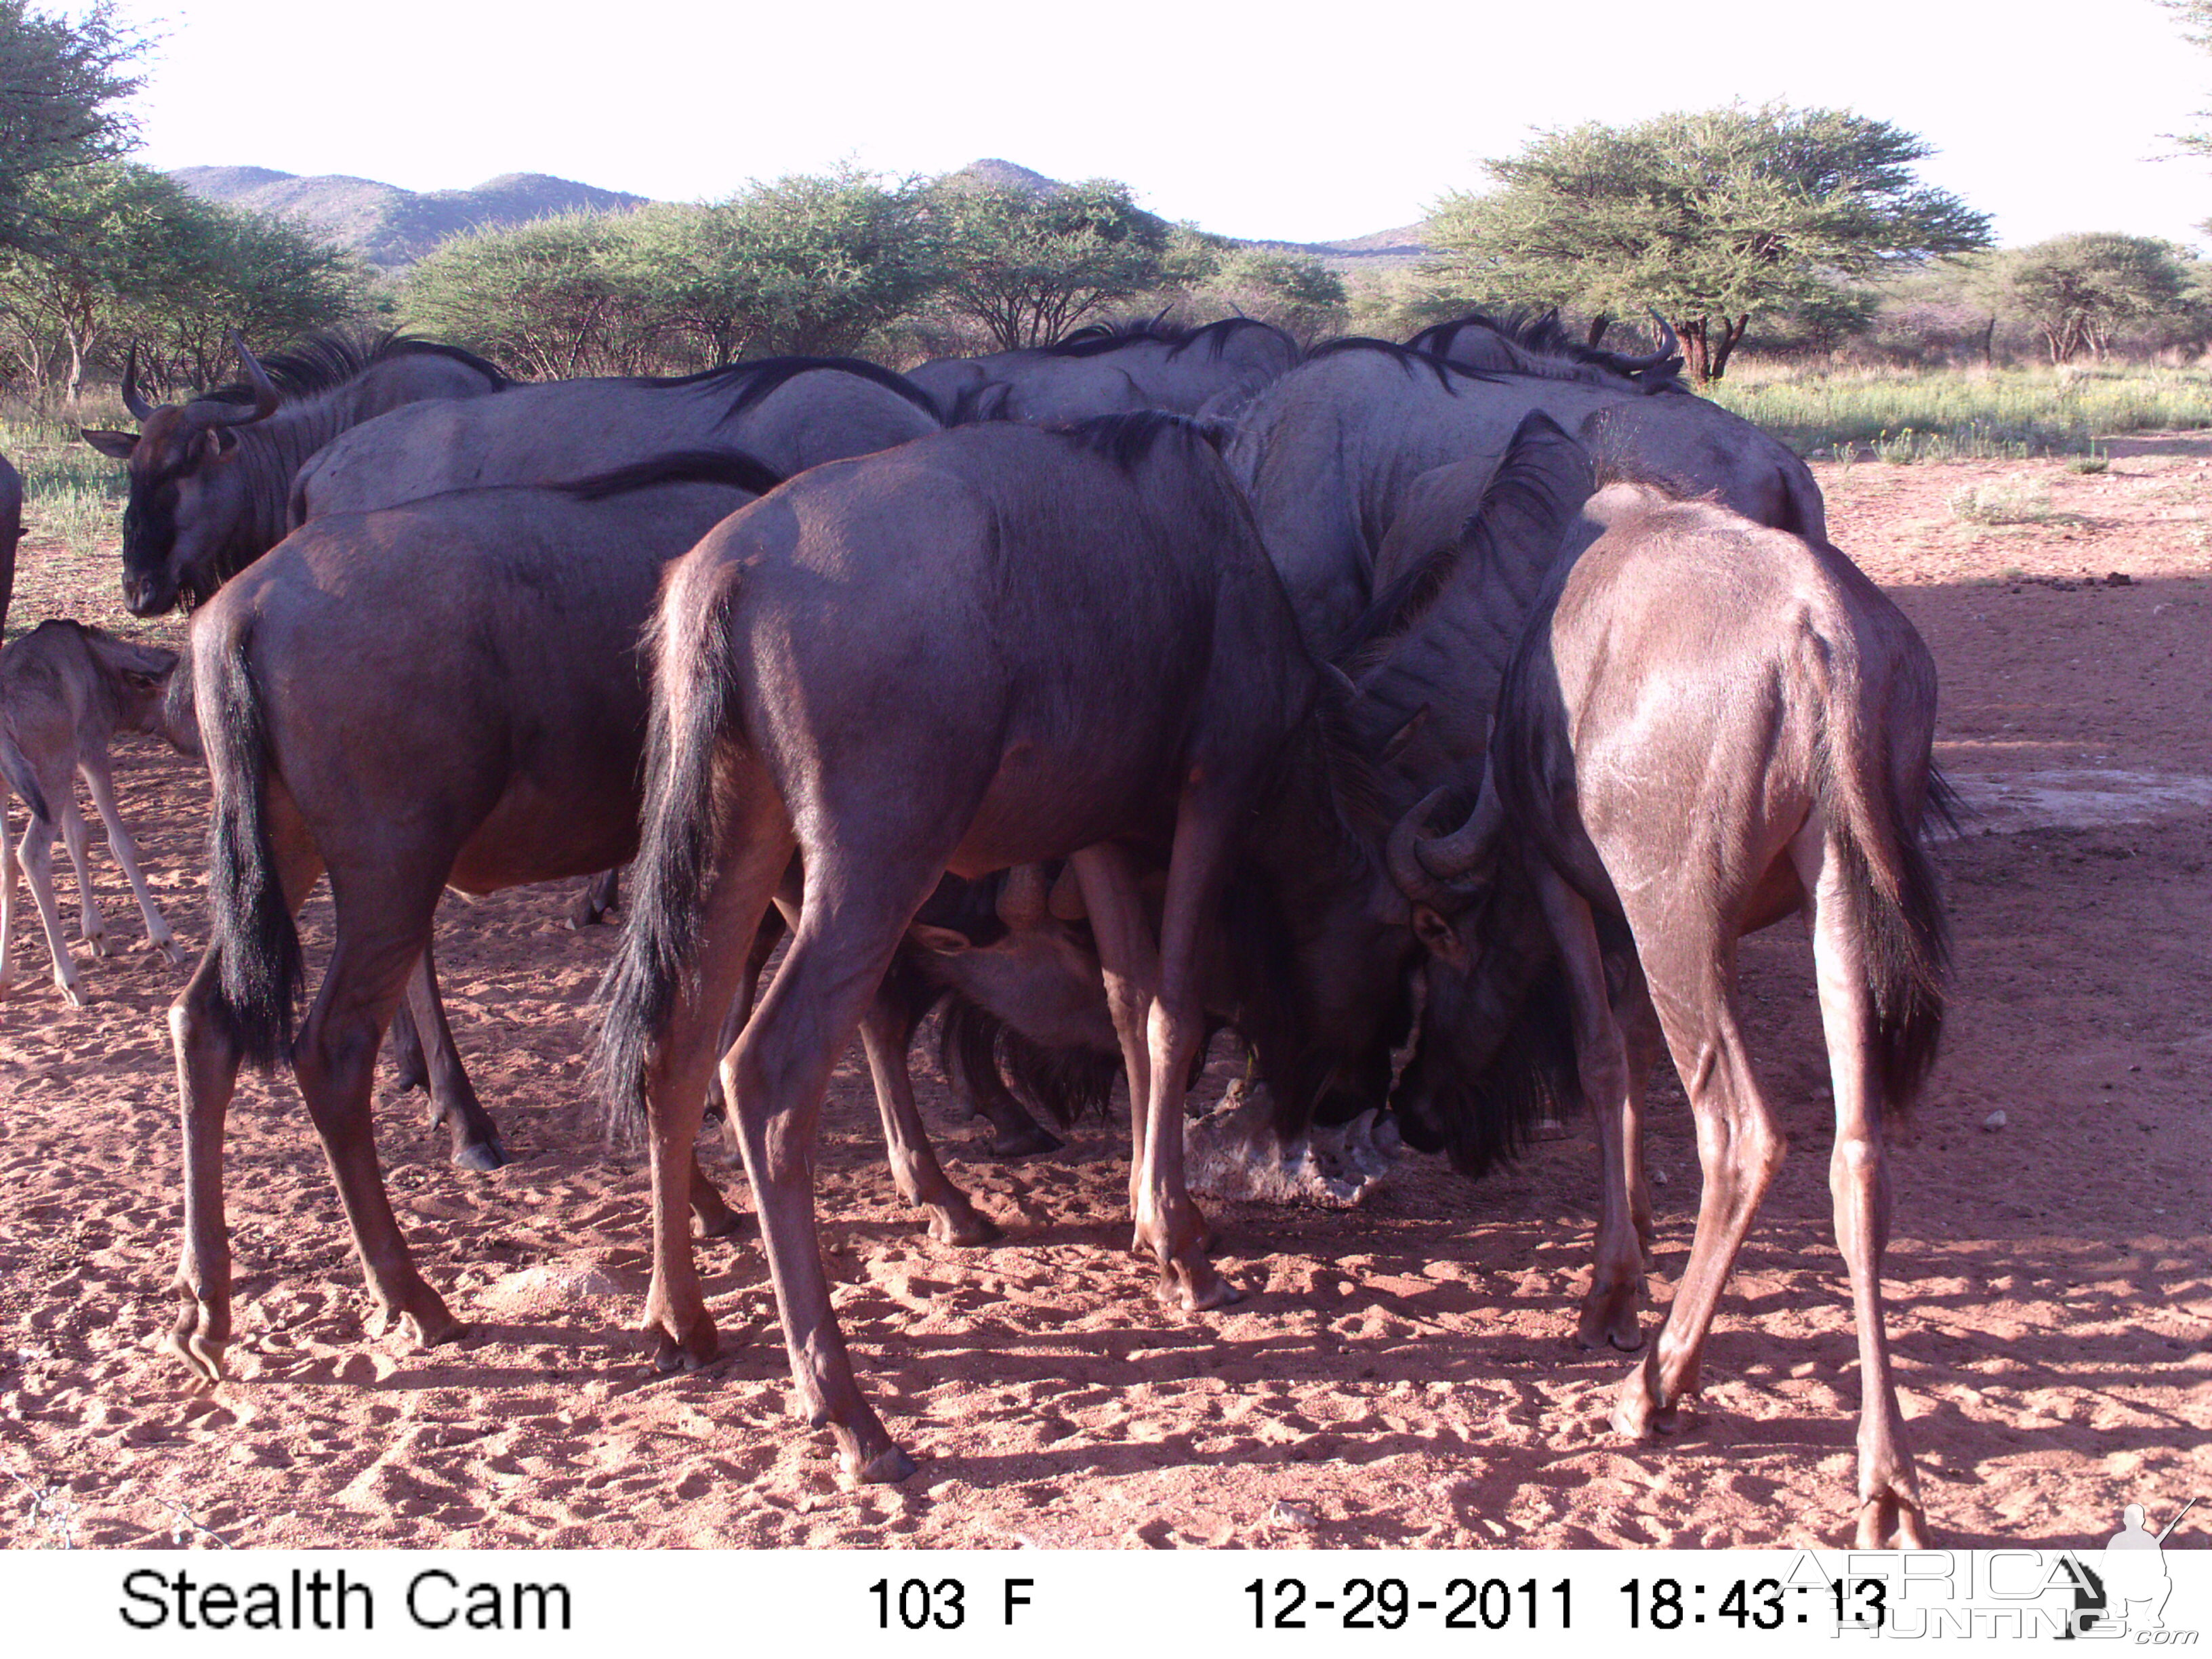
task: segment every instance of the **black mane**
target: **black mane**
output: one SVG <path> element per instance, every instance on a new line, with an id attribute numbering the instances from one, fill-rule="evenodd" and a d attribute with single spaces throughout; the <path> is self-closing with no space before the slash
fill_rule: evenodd
<path id="1" fill-rule="evenodd" d="M 1067 437 L 1085 449 L 1105 457 L 1126 472 L 1146 461 L 1163 435 L 1173 430 L 1218 451 L 1226 434 L 1221 427 L 1172 412 L 1148 410 L 1099 416 L 1047 428 Z"/>
<path id="2" fill-rule="evenodd" d="M 1588 344 L 1575 338 L 1563 325 L 1555 308 L 1538 313 L 1519 309 L 1494 315 L 1479 311 L 1422 330 L 1406 343 L 1409 349 L 1441 358 L 1449 353 L 1461 331 L 1477 327 L 1495 336 L 1506 345 L 1522 372 L 1540 377 L 1618 380 L 1646 392 L 1688 392 L 1680 356 L 1668 356 L 1655 365 L 1648 360 Z"/>
<path id="3" fill-rule="evenodd" d="M 484 375 L 498 389 L 514 384 L 495 365 L 465 349 L 440 342 L 404 336 L 392 330 L 372 332 L 335 329 L 314 331 L 258 359 L 285 403 L 295 402 L 337 389 L 383 362 L 407 356 L 439 356 L 455 361 Z M 252 405 L 258 395 L 255 388 L 243 381 L 232 381 L 201 395 L 196 400 Z"/>
<path id="4" fill-rule="evenodd" d="M 1371 351 L 1390 357 L 1410 373 L 1421 368 L 1433 373 L 1444 390 L 1456 395 L 1453 375 L 1480 382 L 1501 383 L 1507 378 L 1503 374 L 1472 368 L 1407 345 L 1367 337 L 1346 337 L 1333 340 L 1314 349 L 1307 356 L 1310 362 L 1330 356 L 1355 351 Z"/>
<path id="5" fill-rule="evenodd" d="M 724 448 L 672 452 L 582 479 L 567 482 L 555 487 L 580 501 L 595 501 L 645 489 L 666 484 L 687 483 L 720 484 L 763 495 L 783 483 L 782 477 L 757 458 L 739 449 Z"/>
<path id="6" fill-rule="evenodd" d="M 1103 354 L 1135 343 L 1156 343 L 1168 345 L 1170 358 L 1201 344 L 1212 358 L 1218 359 L 1225 349 L 1229 338 L 1241 329 L 1257 329 L 1281 338 L 1295 359 L 1297 349 L 1289 335 L 1273 325 L 1255 318 L 1233 316 L 1200 325 L 1184 325 L 1167 322 L 1164 313 L 1148 318 L 1139 317 L 1087 325 L 1036 350 L 1046 356 L 1083 357 Z"/>
<path id="7" fill-rule="evenodd" d="M 724 419 L 732 419 L 764 399 L 792 379 L 806 373 L 827 370 L 853 374 L 894 392 L 935 420 L 940 418 L 935 404 L 905 375 L 866 360 L 844 356 L 798 355 L 746 360 L 682 377 L 634 377 L 632 385 L 656 388 L 727 386 L 738 393 Z"/>

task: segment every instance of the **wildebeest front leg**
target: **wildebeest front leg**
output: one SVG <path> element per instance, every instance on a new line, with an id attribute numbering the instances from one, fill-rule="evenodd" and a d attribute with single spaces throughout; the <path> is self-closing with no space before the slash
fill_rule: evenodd
<path id="1" fill-rule="evenodd" d="M 907 1058 L 912 1032 L 900 1010 L 880 994 L 872 999 L 860 1026 L 884 1132 L 888 1156 L 896 1188 L 908 1202 L 926 1206 L 930 1212 L 929 1234 L 942 1243 L 966 1246 L 985 1245 L 1003 1237 L 998 1226 L 975 1210 L 969 1196 L 948 1179 L 936 1159 L 914 1096 Z"/>
<path id="2" fill-rule="evenodd" d="M 186 959 L 155 901 L 142 872 L 135 843 L 117 810 L 106 757 L 94 753 L 82 760 L 80 769 L 107 832 L 110 848 L 124 872 L 142 913 L 149 944 L 174 966 L 181 966 Z"/>
<path id="3" fill-rule="evenodd" d="M 1858 1442 L 1859 1493 L 1856 1546 L 1861 1549 L 1924 1548 L 1923 1508 L 1905 1434 L 1886 1331 L 1881 1275 L 1891 1206 L 1881 1126 L 1882 1095 L 1875 1055 L 1875 1013 L 1871 1003 L 1863 918 L 1835 848 L 1821 842 L 1820 814 L 1791 848 L 1803 887 L 1812 897 L 1812 929 L 1818 994 L 1829 1054 L 1837 1121 L 1829 1180 L 1838 1245 L 1850 1273 L 1859 1346 L 1862 1396 Z"/>
<path id="4" fill-rule="evenodd" d="M 1083 850 L 1071 858 L 1097 948 L 1109 1012 L 1123 1055 L 1130 1102 L 1131 1162 L 1128 1182 L 1128 1200 L 1133 1224 L 1142 1206 L 1150 1088 L 1148 1013 L 1158 992 L 1159 971 L 1157 944 L 1143 911 L 1139 876 L 1127 852 L 1107 843 Z M 1140 1228 L 1133 1231 L 1132 1253 L 1148 1255 L 1149 1240 Z"/>
<path id="5" fill-rule="evenodd" d="M 478 1172 L 496 1170 L 509 1161 L 495 1122 L 482 1106 L 462 1066 L 438 988 L 432 951 L 427 947 L 409 971 L 405 989 L 405 1007 L 422 1051 L 426 1084 L 432 1103 L 430 1126 L 446 1125 L 449 1133 L 452 1162 Z"/>
<path id="6" fill-rule="evenodd" d="M 66 784 L 58 805 L 61 834 L 76 878 L 80 902 L 80 938 L 98 957 L 106 957 L 110 954 L 104 915 L 92 883 L 88 864 L 86 826 L 75 795 L 73 779 Z"/>
<path id="7" fill-rule="evenodd" d="M 1593 1277 L 1578 1319 L 1577 1341 L 1586 1349 L 1607 1344 L 1631 1352 L 1642 1346 L 1638 1312 L 1644 1290 L 1641 1244 L 1632 1215 L 1627 1149 L 1629 1069 L 1621 1031 L 1611 1007 L 1603 958 L 1589 904 L 1548 865 L 1540 865 L 1533 873 L 1540 900 L 1560 953 L 1569 989 L 1579 1081 L 1597 1123 L 1601 1152 L 1601 1199 Z"/>
<path id="8" fill-rule="evenodd" d="M 432 883 L 417 926 L 378 927 L 375 920 L 350 915 L 345 891 L 334 882 L 339 902 L 337 948 L 293 1051 L 295 1074 L 343 1203 L 370 1292 L 386 1328 L 396 1318 L 422 1346 L 455 1340 L 467 1332 L 417 1271 L 390 1205 L 374 1147 L 371 1102 L 374 1061 L 382 1036 L 418 958 L 427 949 L 429 918 L 438 888 Z"/>

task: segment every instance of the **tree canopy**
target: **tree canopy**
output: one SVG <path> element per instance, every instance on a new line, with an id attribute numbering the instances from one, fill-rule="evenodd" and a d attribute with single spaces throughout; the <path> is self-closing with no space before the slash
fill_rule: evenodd
<path id="1" fill-rule="evenodd" d="M 112 0 L 97 0 L 78 18 L 32 9 L 26 0 L 0 0 L 0 246 L 35 246 L 47 233 L 34 192 L 37 185 L 67 170 L 121 157 L 136 143 L 136 125 L 121 106 L 143 82 L 135 66 L 148 43 L 117 21 Z"/>
<path id="2" fill-rule="evenodd" d="M 2119 329 L 2175 313 L 2187 302 L 2194 275 L 2177 248 L 2159 239 L 2108 233 L 2089 233 L 2060 236 L 2002 257 L 1996 268 L 2002 297 L 2008 299 L 2038 331 L 2054 364 L 2069 362 L 2084 349 L 2102 358 Z"/>
<path id="3" fill-rule="evenodd" d="M 1485 195 L 1455 193 L 1438 204 L 1430 227 L 1440 251 L 1428 277 L 1462 302 L 1570 307 L 1600 320 L 1656 310 L 1674 327 L 1698 379 L 1718 379 L 1755 316 L 1779 312 L 1832 309 L 1848 286 L 1901 264 L 1988 246 L 1988 220 L 1948 192 L 1917 183 L 1911 165 L 1932 152 L 1918 137 L 1850 111 L 1764 106 L 1665 115 L 1626 128 L 1594 124 L 1541 133 L 1519 155 L 1484 164 L 1499 188 Z"/>
<path id="4" fill-rule="evenodd" d="M 1159 279 L 1171 236 L 1168 223 L 1137 207 L 1128 186 L 1114 180 L 1095 179 L 1042 191 L 1021 185 L 946 182 L 933 191 L 932 208 L 943 266 L 941 299 L 951 311 L 982 325 L 1000 349 L 1017 349 L 1054 339 L 1100 308 L 1150 289 Z"/>

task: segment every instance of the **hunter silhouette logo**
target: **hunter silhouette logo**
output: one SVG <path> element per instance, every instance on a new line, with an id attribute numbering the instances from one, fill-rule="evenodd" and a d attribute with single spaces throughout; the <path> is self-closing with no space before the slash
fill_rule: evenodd
<path id="1" fill-rule="evenodd" d="M 2166 1631 L 2162 1615 L 2172 1587 L 2162 1546 L 2199 1500 L 2192 1497 L 2158 1534 L 2147 1530 L 2143 1505 L 2132 1504 L 2124 1506 L 2120 1530 L 2109 1540 L 2095 1570 L 2082 1562 L 2085 1577 L 2094 1583 L 2094 1601 L 2084 1601 L 2088 1584 L 2076 1583 L 2075 1630 L 2087 1632 L 2099 1621 L 2109 1621 L 2114 1629 L 2144 1633 Z"/>

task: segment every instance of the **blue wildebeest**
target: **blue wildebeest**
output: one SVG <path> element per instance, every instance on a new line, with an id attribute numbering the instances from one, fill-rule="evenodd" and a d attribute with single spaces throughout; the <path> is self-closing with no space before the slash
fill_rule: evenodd
<path id="1" fill-rule="evenodd" d="M 124 595 L 132 614 L 149 617 L 196 605 L 284 537 L 293 479 L 302 463 L 344 430 L 405 404 L 481 398 L 509 384 L 495 367 L 456 347 L 386 335 L 366 340 L 316 335 L 263 362 L 236 343 L 245 375 L 242 386 L 177 405 L 152 406 L 136 387 L 136 348 L 126 363 L 122 395 L 141 432 L 83 430 L 85 442 L 131 466 L 122 546 Z"/>
<path id="2" fill-rule="evenodd" d="M 1477 459 L 1496 465 L 1526 415 L 1541 410 L 1576 438 L 1601 466 L 1619 465 L 1686 494 L 1709 493 L 1757 521 L 1815 537 L 1825 535 L 1820 496 L 1808 469 L 1790 451 L 1738 417 L 1696 396 L 1654 392 L 1624 377 L 1585 378 L 1592 365 L 1561 360 L 1554 374 L 1466 369 L 1389 343 L 1354 339 L 1331 343 L 1261 392 L 1240 421 L 1230 453 L 1310 641 L 1333 650 L 1371 600 L 1374 556 L 1415 479 L 1441 465 Z"/>
<path id="3" fill-rule="evenodd" d="M 75 799 L 75 777 L 82 775 L 144 920 L 149 945 L 178 966 L 185 959 L 143 876 L 135 844 L 117 809 L 107 759 L 108 744 L 118 730 L 166 734 L 164 699 L 177 653 L 132 643 L 70 620 L 52 618 L 0 651 L 0 772 L 31 814 L 20 848 L 21 861 L 46 935 L 57 986 L 80 1008 L 88 1001 L 64 937 L 52 885 L 52 842 L 58 825 L 77 879 L 82 938 L 100 956 L 110 955 L 103 919 L 88 877 L 84 820 Z M 0 814 L 0 995 L 11 981 L 10 942 L 16 902 L 16 852 L 8 845 L 3 814 Z"/>
<path id="4" fill-rule="evenodd" d="M 1048 345 L 969 358 L 935 360 L 911 370 L 908 377 L 928 394 L 949 424 L 981 419 L 1054 422 L 1149 409 L 1186 414 L 1228 415 L 1243 407 L 1262 386 L 1297 365 L 1300 350 L 1292 337 L 1271 325 L 1239 316 L 1190 328 L 1155 319 L 1087 325 Z"/>
<path id="5" fill-rule="evenodd" d="M 296 525 L 330 512 L 367 512 L 450 490 L 507 484 L 537 484 L 580 477 L 686 448 L 741 449 L 784 477 L 831 459 L 884 449 L 940 428 L 930 398 L 895 372 L 854 358 L 784 357 L 755 360 L 679 379 L 588 379 L 513 386 L 495 399 L 404 409 L 352 429 L 301 468 L 295 488 L 291 521 Z"/>
<path id="6" fill-rule="evenodd" d="M 1496 315 L 1475 312 L 1424 329 L 1405 343 L 1410 349 L 1470 368 L 1585 380 L 1596 384 L 1633 386 L 1646 392 L 1689 392 L 1673 330 L 1660 318 L 1661 344 L 1651 353 L 1640 356 L 1614 352 L 1571 339 L 1553 310 L 1540 313 L 1510 313 Z"/>
<path id="7" fill-rule="evenodd" d="M 1343 691 L 1307 651 L 1233 477 L 1194 426 L 1160 413 L 1108 417 L 1060 430 L 1000 424 L 960 428 L 878 457 L 819 467 L 728 520 L 672 570 L 659 607 L 647 810 L 632 915 L 611 974 L 600 1064 L 617 1120 L 646 1125 L 654 1184 L 654 1273 L 647 1310 L 668 1364 L 703 1361 L 716 1347 L 682 1220 L 683 1170 L 717 1054 L 716 1026 L 794 848 L 803 855 L 804 897 L 795 939 L 773 984 L 721 1066 L 760 1218 L 801 1407 L 861 1480 L 900 1480 L 913 1468 L 860 1392 L 833 1312 L 812 1231 L 811 1142 L 826 1084 L 917 908 L 940 878 L 1069 857 L 1095 936 L 1131 1090 L 1134 1237 L 1189 1306 L 1218 1306 L 1238 1294 L 1212 1267 L 1182 1176 L 1184 1085 L 1202 1033 L 1200 955 L 1218 948 L 1246 995 L 1243 1027 L 1275 1094 L 1310 1106 L 1338 1069 L 1401 1032 L 1414 908 L 1390 881 L 1372 769 L 1334 739 Z M 1144 853 L 1168 866 L 1157 945 L 1133 860 Z"/>
<path id="8" fill-rule="evenodd" d="M 211 945 L 173 1012 L 186 1133 L 186 1208 L 179 1322 L 167 1346 L 204 1378 L 217 1376 L 231 1324 L 220 1169 L 223 1118 L 239 1063 L 289 1060 L 332 1164 L 375 1302 L 432 1343 L 462 1328 L 416 1270 L 392 1219 L 370 1142 L 367 1091 L 377 1041 L 445 884 L 483 892 L 618 860 L 635 845 L 647 690 L 635 641 L 651 611 L 662 564 L 775 476 L 745 456 L 715 453 L 673 455 L 568 487 L 456 492 L 371 514 L 332 514 L 306 526 L 220 591 L 195 617 L 195 705 L 214 788 Z M 904 1051 L 919 1017 L 949 988 L 986 1006 L 1000 1001 L 1042 1042 L 1090 1035 L 1079 1011 L 1048 1025 L 1040 996 L 1073 980 L 1066 929 L 1048 926 L 1016 882 L 933 896 L 902 968 L 907 981 L 872 1011 L 869 1044 L 895 1176 L 903 1196 L 929 1209 L 932 1235 L 958 1244 L 986 1242 L 997 1231 L 935 1164 L 908 1086 Z M 331 963 L 296 1044 L 287 1041 L 301 968 L 291 913 L 323 871 L 331 874 L 337 937 Z M 709 1236 L 738 1224 L 696 1168 L 689 1202 Z"/>
<path id="9" fill-rule="evenodd" d="M 1580 1323 L 1583 1341 L 1635 1348 L 1650 1222 L 1639 1150 L 1644 1082 L 1662 1049 L 1671 1055 L 1695 1112 L 1705 1187 L 1692 1255 L 1658 1340 L 1622 1387 L 1613 1423 L 1634 1437 L 1671 1425 L 1680 1397 L 1697 1391 L 1703 1347 L 1718 1297 L 1785 1146 L 1744 1047 L 1734 971 L 1738 936 L 1807 909 L 1836 1107 L 1831 1192 L 1857 1318 L 1863 1387 L 1857 1542 L 1867 1548 L 1922 1541 L 1920 1498 L 1903 1438 L 1883 1324 L 1880 1275 L 1888 1222 L 1882 1118 L 1910 1101 L 1933 1058 L 1943 1011 L 1944 923 L 1922 826 L 1945 796 L 1929 759 L 1936 683 L 1929 653 L 1903 615 L 1834 548 L 1644 483 L 1613 483 L 1590 498 L 1562 545 L 1562 523 L 1591 474 L 1553 428 L 1523 433 L 1488 505 L 1506 509 L 1492 544 L 1476 533 L 1402 589 L 1413 607 L 1452 605 L 1455 584 L 1486 585 L 1482 566 L 1518 562 L 1549 570 L 1502 680 L 1485 781 L 1457 828 L 1414 842 L 1414 890 L 1459 911 L 1472 972 L 1432 975 L 1421 1036 L 1395 1101 L 1407 1139 L 1478 1169 L 1510 1134 L 1495 1121 L 1537 1096 L 1585 1096 L 1596 1111 L 1604 1156 L 1597 1267 Z"/>

